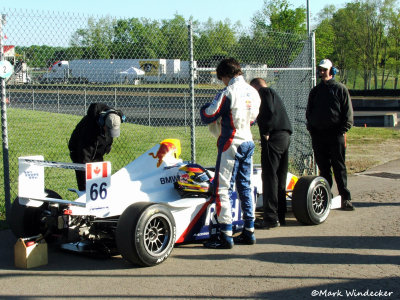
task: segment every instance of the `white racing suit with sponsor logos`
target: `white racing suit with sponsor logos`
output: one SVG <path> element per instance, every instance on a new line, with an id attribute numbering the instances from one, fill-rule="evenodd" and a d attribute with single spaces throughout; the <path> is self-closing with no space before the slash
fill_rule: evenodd
<path id="1" fill-rule="evenodd" d="M 218 219 L 221 231 L 225 232 L 228 236 L 232 236 L 232 212 L 230 198 L 234 183 L 236 183 L 236 187 L 240 198 L 243 214 L 244 224 L 246 229 L 254 230 L 254 204 L 250 181 L 252 170 L 252 158 L 255 148 L 250 127 L 255 121 L 258 115 L 261 100 L 258 93 L 255 89 L 245 82 L 243 76 L 239 76 L 231 79 L 227 87 L 214 98 L 213 102 L 205 105 L 200 110 L 201 118 L 204 123 L 209 124 L 210 130 L 213 134 L 218 136 L 217 146 L 218 148 L 218 153 L 215 172 L 213 197 L 215 201 Z"/>

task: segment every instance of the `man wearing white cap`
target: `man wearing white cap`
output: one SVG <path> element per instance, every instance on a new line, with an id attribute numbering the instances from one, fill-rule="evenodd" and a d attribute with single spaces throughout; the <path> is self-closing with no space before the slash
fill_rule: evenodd
<path id="1" fill-rule="evenodd" d="M 87 115 L 82 118 L 73 131 L 68 145 L 70 152 L 70 157 L 74 163 L 83 163 L 103 161 L 103 155 L 109 153 L 113 142 L 113 138 L 120 136 L 120 125 L 124 120 L 125 117 L 121 111 L 112 108 L 103 103 L 91 103 L 88 109 Z M 86 188 L 85 171 L 75 171 L 79 191 L 84 191 Z"/>
<path id="2" fill-rule="evenodd" d="M 318 66 L 318 72 L 321 82 L 310 91 L 306 113 L 307 124 L 307 128 L 310 133 L 316 162 L 320 171 L 320 175 L 326 179 L 332 188 L 333 183 L 331 170 L 332 168 L 339 193 L 342 199 L 342 209 L 350 211 L 355 210 L 351 202 L 351 194 L 347 187 L 347 172 L 345 163 L 346 137 L 346 133 L 351 127 L 353 123 L 353 110 L 350 96 L 346 86 L 334 80 L 336 70 L 329 59 L 323 59 Z"/>

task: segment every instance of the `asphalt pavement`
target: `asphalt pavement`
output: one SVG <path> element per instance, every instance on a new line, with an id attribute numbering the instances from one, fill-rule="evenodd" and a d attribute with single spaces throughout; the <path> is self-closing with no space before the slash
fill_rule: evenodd
<path id="1" fill-rule="evenodd" d="M 288 214 L 287 225 L 269 230 L 256 230 L 257 244 L 252 246 L 235 245 L 232 250 L 218 250 L 206 249 L 200 244 L 195 244 L 175 247 L 170 257 L 157 267 L 141 268 L 130 265 L 119 256 L 108 259 L 101 259 L 68 253 L 55 249 L 49 249 L 47 265 L 31 269 L 19 269 L 14 266 L 14 254 L 13 249 L 16 239 L 9 230 L 0 231 L 0 299 L 400 299 L 400 160 L 396 160 L 349 177 L 349 185 L 356 208 L 354 212 L 333 210 L 325 223 L 315 226 L 305 226 L 298 223 L 292 215 Z"/>

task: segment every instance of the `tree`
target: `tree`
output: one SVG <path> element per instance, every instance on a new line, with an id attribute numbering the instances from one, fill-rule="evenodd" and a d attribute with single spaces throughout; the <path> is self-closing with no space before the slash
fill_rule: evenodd
<path id="1" fill-rule="evenodd" d="M 113 45 L 116 51 L 116 58 L 161 58 L 165 53 L 165 48 L 166 42 L 163 37 L 160 27 L 160 23 L 156 21 L 152 21 L 148 19 L 131 18 L 126 20 L 119 20 L 114 27 L 114 41 Z"/>
<path id="2" fill-rule="evenodd" d="M 316 48 L 316 60 L 319 61 L 325 58 L 329 58 L 333 59 L 335 49 L 334 48 L 334 44 L 335 34 L 334 29 L 332 25 L 332 19 L 335 13 L 336 13 L 336 9 L 334 5 L 326 5 L 318 14 L 317 19 L 319 23 L 315 30 L 316 42 L 315 40 Z"/>
<path id="3" fill-rule="evenodd" d="M 337 67 L 339 68 L 341 77 L 343 83 L 347 83 L 350 74 L 349 74 L 348 70 L 354 70 L 354 79 L 356 78 L 359 71 L 359 66 L 365 66 L 366 62 L 362 44 L 365 43 L 363 31 L 366 28 L 360 13 L 360 3 L 348 3 L 345 8 L 340 9 L 334 13 L 331 21 L 332 31 L 332 46 L 333 48 L 332 59 Z M 360 60 L 364 60 L 361 63 Z"/>
<path id="4" fill-rule="evenodd" d="M 88 28 L 84 29 L 78 29 L 73 35 L 71 39 L 70 43 L 72 47 L 83 47 L 87 49 L 82 58 L 101 59 L 106 59 L 112 57 L 112 45 L 114 34 L 113 28 L 116 21 L 108 17 L 98 19 L 97 21 L 93 18 L 89 18 L 88 23 Z"/>
<path id="5" fill-rule="evenodd" d="M 260 12 L 256 13 L 252 20 L 253 26 L 257 29 L 264 31 L 274 31 L 290 33 L 301 34 L 305 34 L 307 29 L 306 28 L 306 9 L 303 7 L 296 8 L 294 9 L 290 9 L 290 5 L 287 0 L 264 0 L 264 5 Z"/>
<path id="6" fill-rule="evenodd" d="M 304 49 L 304 41 L 306 37 L 306 12 L 305 8 L 301 7 L 292 10 L 287 0 L 264 0 L 264 4 L 262 10 L 254 15 L 252 22 L 252 35 L 248 38 L 241 38 L 239 42 L 241 55 L 246 57 L 246 60 L 253 63 L 266 64 L 270 66 L 285 67 L 289 65 L 298 55 Z M 245 56 L 246 47 L 250 53 Z"/>
<path id="7" fill-rule="evenodd" d="M 389 14 L 388 19 L 389 24 L 388 31 L 388 56 L 386 62 L 386 64 L 392 72 L 394 76 L 394 89 L 397 89 L 398 84 L 399 80 L 400 70 L 400 9 L 397 9 L 397 11 L 392 10 Z"/>
<path id="8" fill-rule="evenodd" d="M 58 47 L 52 47 L 44 45 L 40 46 L 34 45 L 31 46 L 27 47 L 16 47 L 16 53 L 23 53 L 24 58 L 29 65 L 30 67 L 39 68 L 46 68 L 50 66 L 54 61 L 49 60 L 49 58 L 54 57 L 54 53 L 62 48 Z"/>
<path id="9" fill-rule="evenodd" d="M 233 50 L 237 43 L 236 33 L 237 33 L 231 24 L 229 19 L 227 19 L 223 22 L 219 21 L 214 22 L 210 17 L 196 33 L 197 38 L 195 40 L 194 46 L 195 48 L 196 60 L 208 59 L 215 56 L 223 57 L 228 56 L 232 56 Z"/>
<path id="10" fill-rule="evenodd" d="M 386 68 L 393 65 L 392 45 L 395 45 L 396 30 L 389 40 L 388 34 L 393 23 L 389 22 L 389 16 L 395 16 L 392 12 L 395 4 L 395 0 L 371 0 L 359 1 L 355 0 L 332 14 L 332 9 L 324 9 L 319 15 L 321 20 L 316 30 L 317 57 L 330 55 L 330 58 L 338 65 L 341 70 L 341 80 L 346 83 L 348 79 L 349 74 L 348 70 L 354 70 L 354 79 L 360 71 L 364 81 L 364 89 L 370 89 L 373 81 L 374 88 L 378 88 L 378 83 L 379 69 L 381 72 L 381 87 L 383 88 L 391 70 Z M 355 88 L 355 81 L 352 87 Z"/>
<path id="11" fill-rule="evenodd" d="M 380 7 L 381 22 L 382 24 L 381 42 L 379 47 L 380 49 L 380 55 L 376 58 L 377 60 L 376 64 L 381 70 L 381 88 L 383 89 L 386 84 L 388 79 L 392 72 L 396 75 L 395 71 L 391 66 L 391 54 L 393 53 L 391 50 L 391 45 L 395 45 L 397 42 L 391 43 L 390 41 L 393 37 L 393 40 L 399 39 L 399 35 L 392 35 L 393 32 L 396 33 L 396 30 L 391 30 L 396 27 L 396 13 L 394 7 L 395 1 L 391 0 L 385 0 Z M 378 82 L 376 77 L 376 86 Z M 397 56 L 397 59 L 395 60 L 399 61 Z"/>
<path id="12" fill-rule="evenodd" d="M 333 16 L 336 11 L 336 7 L 333 5 L 326 5 L 317 15 L 316 20 L 320 23 L 321 23 L 326 20 L 331 20 Z"/>
<path id="13" fill-rule="evenodd" d="M 334 48 L 334 40 L 335 38 L 334 29 L 332 25 L 331 19 L 323 19 L 315 31 L 316 37 L 316 56 L 317 62 L 325 58 L 329 58 L 333 59 L 335 49 Z"/>
<path id="14" fill-rule="evenodd" d="M 173 59 L 176 58 L 183 60 L 189 60 L 188 49 L 188 34 L 187 23 L 183 16 L 176 14 L 173 19 L 169 20 L 162 20 L 161 25 L 161 32 L 165 41 L 165 54 L 161 57 Z"/>

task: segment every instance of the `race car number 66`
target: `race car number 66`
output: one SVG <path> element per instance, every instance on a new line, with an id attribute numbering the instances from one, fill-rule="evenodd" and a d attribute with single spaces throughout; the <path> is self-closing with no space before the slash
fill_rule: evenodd
<path id="1" fill-rule="evenodd" d="M 111 181 L 111 166 L 110 162 L 98 162 L 94 163 L 86 163 L 86 202 L 93 202 L 99 199 L 104 201 L 107 197 L 108 193 L 108 189 L 110 185 Z"/>
<path id="2" fill-rule="evenodd" d="M 107 196 L 107 184 L 108 183 L 104 182 L 100 184 L 100 187 L 97 183 L 93 183 L 90 188 L 90 199 L 93 201 L 97 200 L 99 196 L 103 201 Z"/>

